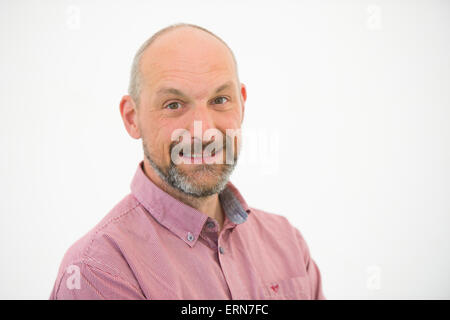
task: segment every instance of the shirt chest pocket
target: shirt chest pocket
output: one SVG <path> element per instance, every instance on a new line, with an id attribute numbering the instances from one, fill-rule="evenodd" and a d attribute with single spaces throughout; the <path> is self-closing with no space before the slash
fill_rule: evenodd
<path id="1" fill-rule="evenodd" d="M 287 278 L 275 281 L 266 282 L 262 287 L 262 291 L 263 299 L 276 300 L 307 300 L 311 299 L 311 287 L 308 276 L 299 276 L 295 277 Z"/>

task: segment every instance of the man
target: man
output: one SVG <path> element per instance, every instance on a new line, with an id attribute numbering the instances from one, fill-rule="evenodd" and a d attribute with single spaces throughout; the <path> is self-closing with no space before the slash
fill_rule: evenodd
<path id="1" fill-rule="evenodd" d="M 69 249 L 63 260 L 50 299 L 324 299 L 320 273 L 300 232 L 289 223 L 286 218 L 249 207 L 235 186 L 228 180 L 238 158 L 240 143 L 239 131 L 244 117 L 244 107 L 247 95 L 245 85 L 239 82 L 235 57 L 225 42 L 207 30 L 196 25 L 176 24 L 161 30 L 146 42 L 136 54 L 132 68 L 129 93 L 121 99 L 120 111 L 126 129 L 130 136 L 143 141 L 144 159 L 139 165 L 131 184 L 131 193 L 118 203 L 99 224 Z"/>

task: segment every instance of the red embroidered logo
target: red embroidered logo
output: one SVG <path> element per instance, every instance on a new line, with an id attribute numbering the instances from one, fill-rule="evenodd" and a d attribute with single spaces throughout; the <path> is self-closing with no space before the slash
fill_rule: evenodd
<path id="1" fill-rule="evenodd" d="M 277 292 L 279 287 L 279 286 L 277 283 L 276 285 L 272 285 L 270 288 L 275 292 Z"/>

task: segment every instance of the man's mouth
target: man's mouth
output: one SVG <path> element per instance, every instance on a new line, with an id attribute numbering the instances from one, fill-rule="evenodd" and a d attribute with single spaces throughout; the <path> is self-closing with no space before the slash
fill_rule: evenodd
<path id="1" fill-rule="evenodd" d="M 218 159 L 218 157 L 222 155 L 223 148 L 220 149 L 216 151 L 214 148 L 210 155 L 204 155 L 203 153 L 199 154 L 195 154 L 195 153 L 191 154 L 187 154 L 185 155 L 181 149 L 180 153 L 180 157 L 189 162 L 189 160 L 191 164 L 192 162 L 197 163 L 202 163 L 208 162 L 210 163 Z"/>

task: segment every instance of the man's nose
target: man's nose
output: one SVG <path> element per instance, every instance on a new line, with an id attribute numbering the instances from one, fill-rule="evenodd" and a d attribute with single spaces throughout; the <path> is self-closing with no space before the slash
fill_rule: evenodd
<path id="1" fill-rule="evenodd" d="M 194 107 L 192 111 L 192 115 L 189 120 L 188 129 L 192 138 L 193 139 L 197 138 L 198 139 L 203 140 L 204 135 L 205 131 L 211 129 L 215 129 L 215 125 L 213 117 L 212 112 L 205 103 L 199 103 Z"/>

